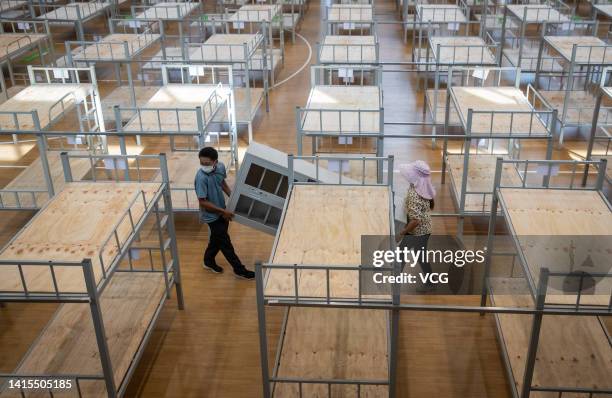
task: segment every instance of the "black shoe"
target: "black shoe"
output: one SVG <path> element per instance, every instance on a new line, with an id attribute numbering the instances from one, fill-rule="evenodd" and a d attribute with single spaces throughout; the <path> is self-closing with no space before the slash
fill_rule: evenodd
<path id="1" fill-rule="evenodd" d="M 255 278 L 255 273 L 245 268 L 240 268 L 242 269 L 234 270 L 234 275 L 240 278 L 250 280 Z"/>
<path id="2" fill-rule="evenodd" d="M 208 270 L 214 273 L 220 274 L 223 273 L 223 268 L 215 264 L 216 265 L 208 265 L 204 263 L 202 263 L 203 268 Z"/>

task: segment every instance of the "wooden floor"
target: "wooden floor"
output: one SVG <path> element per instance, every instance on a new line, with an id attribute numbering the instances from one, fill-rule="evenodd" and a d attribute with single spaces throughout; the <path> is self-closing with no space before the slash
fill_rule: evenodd
<path id="1" fill-rule="evenodd" d="M 174 297 L 165 308 L 126 393 L 127 397 L 255 398 L 262 396 L 254 282 L 235 279 L 222 255 L 218 262 L 228 271 L 222 275 L 211 274 L 201 268 L 201 261 L 208 234 L 207 227 L 199 224 L 195 214 L 178 214 L 175 220 L 181 264 L 186 309 L 177 311 Z M 473 398 L 504 398 L 511 396 L 496 336 L 493 317 L 454 313 L 406 312 L 401 314 L 398 376 L 400 397 Z M 295 106 L 305 106 L 309 94 L 310 73 L 305 69 L 270 92 L 270 114 L 262 108 L 254 123 L 254 136 L 257 141 L 289 153 L 296 153 L 295 126 Z M 0 372 L 9 372 L 15 369 L 23 355 L 53 314 L 56 306 L 47 304 L 11 304 L 0 309 Z M 385 122 L 419 121 L 423 115 L 423 92 L 415 90 L 416 80 L 402 73 L 389 73 L 384 76 Z M 448 184 L 440 185 L 441 148 L 432 149 L 431 140 L 385 139 L 385 154 L 394 154 L 398 163 L 420 159 L 428 161 L 432 167 L 435 185 L 439 193 L 436 201 L 437 211 L 453 212 L 454 208 Z M 250 267 L 256 261 L 269 259 L 274 237 L 232 222 L 230 231 L 235 247 L 243 262 Z M 411 49 L 403 41 L 401 25 L 380 25 L 377 32 L 381 57 L 386 61 L 408 61 Z M 298 38 L 294 46 L 286 39 L 286 60 L 276 82 L 281 82 L 295 72 L 307 59 L 308 47 Z M 322 8 L 316 0 L 311 0 L 309 10 L 299 32 L 313 47 L 320 40 Z M 2 212 L 0 223 L 0 245 L 5 244 L 32 216 L 32 212 Z M 36 151 L 22 152 L 16 147 L 16 153 L 0 157 L 0 166 L 15 165 L 26 166 L 36 158 Z M 282 309 L 270 308 L 268 314 L 270 347 L 275 347 L 282 318 Z M 399 20 L 391 0 L 380 0 L 376 2 L 375 20 Z M 434 228 L 437 233 L 453 233 L 456 227 L 455 217 L 434 218 Z M 144 153 L 156 153 L 167 148 L 167 140 L 151 141 L 145 143 Z M 19 174 L 0 167 L 0 187 Z M 406 188 L 401 178 L 397 178 L 396 194 L 400 202 Z M 541 144 L 529 144 L 524 150 L 530 153 L 543 152 Z M 482 221 L 466 221 L 465 231 L 485 225 Z M 567 152 L 556 151 L 554 157 L 568 159 Z M 241 153 L 246 145 L 244 132 L 241 136 Z M 464 298 L 465 304 L 478 305 L 476 301 Z M 399 127 L 389 127 L 389 133 L 401 131 Z"/>

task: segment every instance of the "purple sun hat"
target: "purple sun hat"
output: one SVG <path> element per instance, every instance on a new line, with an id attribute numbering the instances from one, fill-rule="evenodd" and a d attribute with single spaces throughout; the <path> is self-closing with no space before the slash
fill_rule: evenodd
<path id="1" fill-rule="evenodd" d="M 400 173 L 408 182 L 414 186 L 417 193 L 422 197 L 429 200 L 433 199 L 436 194 L 435 188 L 433 187 L 430 176 L 431 173 L 429 165 L 425 162 L 421 160 L 418 160 L 414 162 L 400 165 Z"/>

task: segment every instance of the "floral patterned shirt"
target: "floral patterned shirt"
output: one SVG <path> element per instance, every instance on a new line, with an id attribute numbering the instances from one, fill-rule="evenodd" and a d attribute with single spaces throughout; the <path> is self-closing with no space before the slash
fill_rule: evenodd
<path id="1" fill-rule="evenodd" d="M 404 204 L 408 220 L 417 220 L 420 222 L 410 234 L 413 235 L 424 235 L 432 233 L 432 225 L 430 211 L 430 201 L 420 196 L 416 191 L 412 184 L 408 190 Z"/>

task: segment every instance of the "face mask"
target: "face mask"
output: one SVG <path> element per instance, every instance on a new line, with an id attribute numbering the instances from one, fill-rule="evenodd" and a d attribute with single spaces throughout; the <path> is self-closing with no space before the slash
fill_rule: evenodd
<path id="1" fill-rule="evenodd" d="M 213 171 L 214 171 L 215 167 L 213 166 L 201 166 L 201 170 L 205 173 L 209 174 L 210 173 Z"/>

